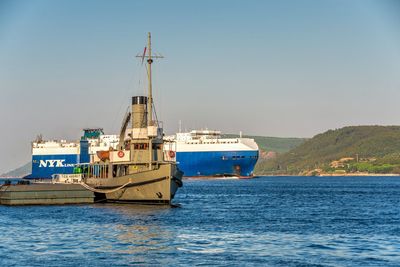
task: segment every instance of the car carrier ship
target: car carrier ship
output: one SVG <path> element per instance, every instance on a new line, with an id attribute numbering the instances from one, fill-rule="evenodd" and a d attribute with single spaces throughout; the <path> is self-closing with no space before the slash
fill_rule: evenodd
<path id="1" fill-rule="evenodd" d="M 32 144 L 32 172 L 33 173 L 24 178 L 37 179 L 51 179 L 53 174 L 72 174 L 76 165 L 82 163 L 90 163 L 90 158 L 99 151 L 114 149 L 117 149 L 119 141 L 119 135 L 105 135 L 102 128 L 88 128 L 83 130 L 83 135 L 80 141 L 73 141 L 69 142 L 65 140 L 44 140 L 40 134 Z"/>
<path id="2" fill-rule="evenodd" d="M 180 133 L 165 138 L 166 143 L 164 147 L 165 155 L 168 159 L 176 161 L 186 177 L 200 177 L 233 176 L 241 178 L 249 178 L 253 176 L 254 168 L 259 156 L 259 149 L 257 144 L 254 139 L 238 137 L 239 138 L 227 138 L 222 136 L 220 131 L 210 130 L 193 130 L 189 132 Z"/>
<path id="3" fill-rule="evenodd" d="M 222 136 L 220 131 L 210 130 L 193 130 L 189 132 L 180 132 L 164 138 L 164 159 L 171 161 L 175 161 L 183 172 L 185 177 L 214 177 L 233 176 L 241 178 L 249 178 L 253 176 L 253 171 L 259 155 L 259 149 L 254 139 L 237 137 L 238 138 L 227 138 Z M 45 141 L 39 138 L 32 143 L 32 174 L 25 178 L 44 179 L 51 179 L 53 174 L 72 174 L 76 165 L 80 163 L 89 163 L 96 155 L 98 151 L 110 150 L 114 150 L 118 149 L 119 135 L 105 135 L 102 128 L 95 128 L 93 129 L 85 129 L 80 141 L 68 142 L 65 140 L 51 140 Z"/>

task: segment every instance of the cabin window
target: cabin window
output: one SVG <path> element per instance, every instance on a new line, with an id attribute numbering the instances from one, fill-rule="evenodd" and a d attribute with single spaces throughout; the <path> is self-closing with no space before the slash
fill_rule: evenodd
<path id="1" fill-rule="evenodd" d="M 134 144 L 134 149 L 137 150 L 147 150 L 148 146 L 148 144 L 146 143 L 138 143 Z"/>

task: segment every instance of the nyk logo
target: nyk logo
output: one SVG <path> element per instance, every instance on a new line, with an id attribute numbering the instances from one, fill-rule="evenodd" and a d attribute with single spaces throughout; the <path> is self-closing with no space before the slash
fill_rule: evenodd
<path id="1" fill-rule="evenodd" d="M 40 160 L 39 165 L 39 167 L 69 167 L 74 165 L 72 164 L 65 164 L 65 160 Z"/>

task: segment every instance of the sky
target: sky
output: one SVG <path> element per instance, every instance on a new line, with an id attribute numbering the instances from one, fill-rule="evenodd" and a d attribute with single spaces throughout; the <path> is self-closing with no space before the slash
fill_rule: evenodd
<path id="1" fill-rule="evenodd" d="M 284 137 L 310 137 L 327 130 L 352 125 L 400 125 L 400 0 L 348 0 L 258 1 L 254 0 L 178 1 L 27 0 L 0 0 L 0 136 L 2 151 L 0 155 L 0 173 L 15 168 L 31 160 L 31 142 L 40 133 L 47 139 L 79 140 L 82 127 L 101 127 L 109 134 L 117 133 L 131 96 L 145 94 L 145 73 L 136 55 L 141 53 L 146 43 L 147 32 L 152 32 L 153 50 L 166 57 L 153 63 L 154 95 L 158 119 L 163 121 L 165 133 L 171 134 L 177 131 L 180 119 L 184 130 L 207 128 L 229 133 Z"/>

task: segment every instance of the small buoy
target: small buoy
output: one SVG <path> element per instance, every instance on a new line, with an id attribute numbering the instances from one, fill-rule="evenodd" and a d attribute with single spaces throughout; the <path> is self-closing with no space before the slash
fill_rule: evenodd
<path id="1" fill-rule="evenodd" d="M 169 154 L 169 157 L 174 158 L 175 156 L 175 152 L 171 150 L 170 150 L 168 154 Z"/>
<path id="2" fill-rule="evenodd" d="M 118 157 L 123 158 L 125 154 L 124 153 L 123 151 L 118 151 Z"/>

